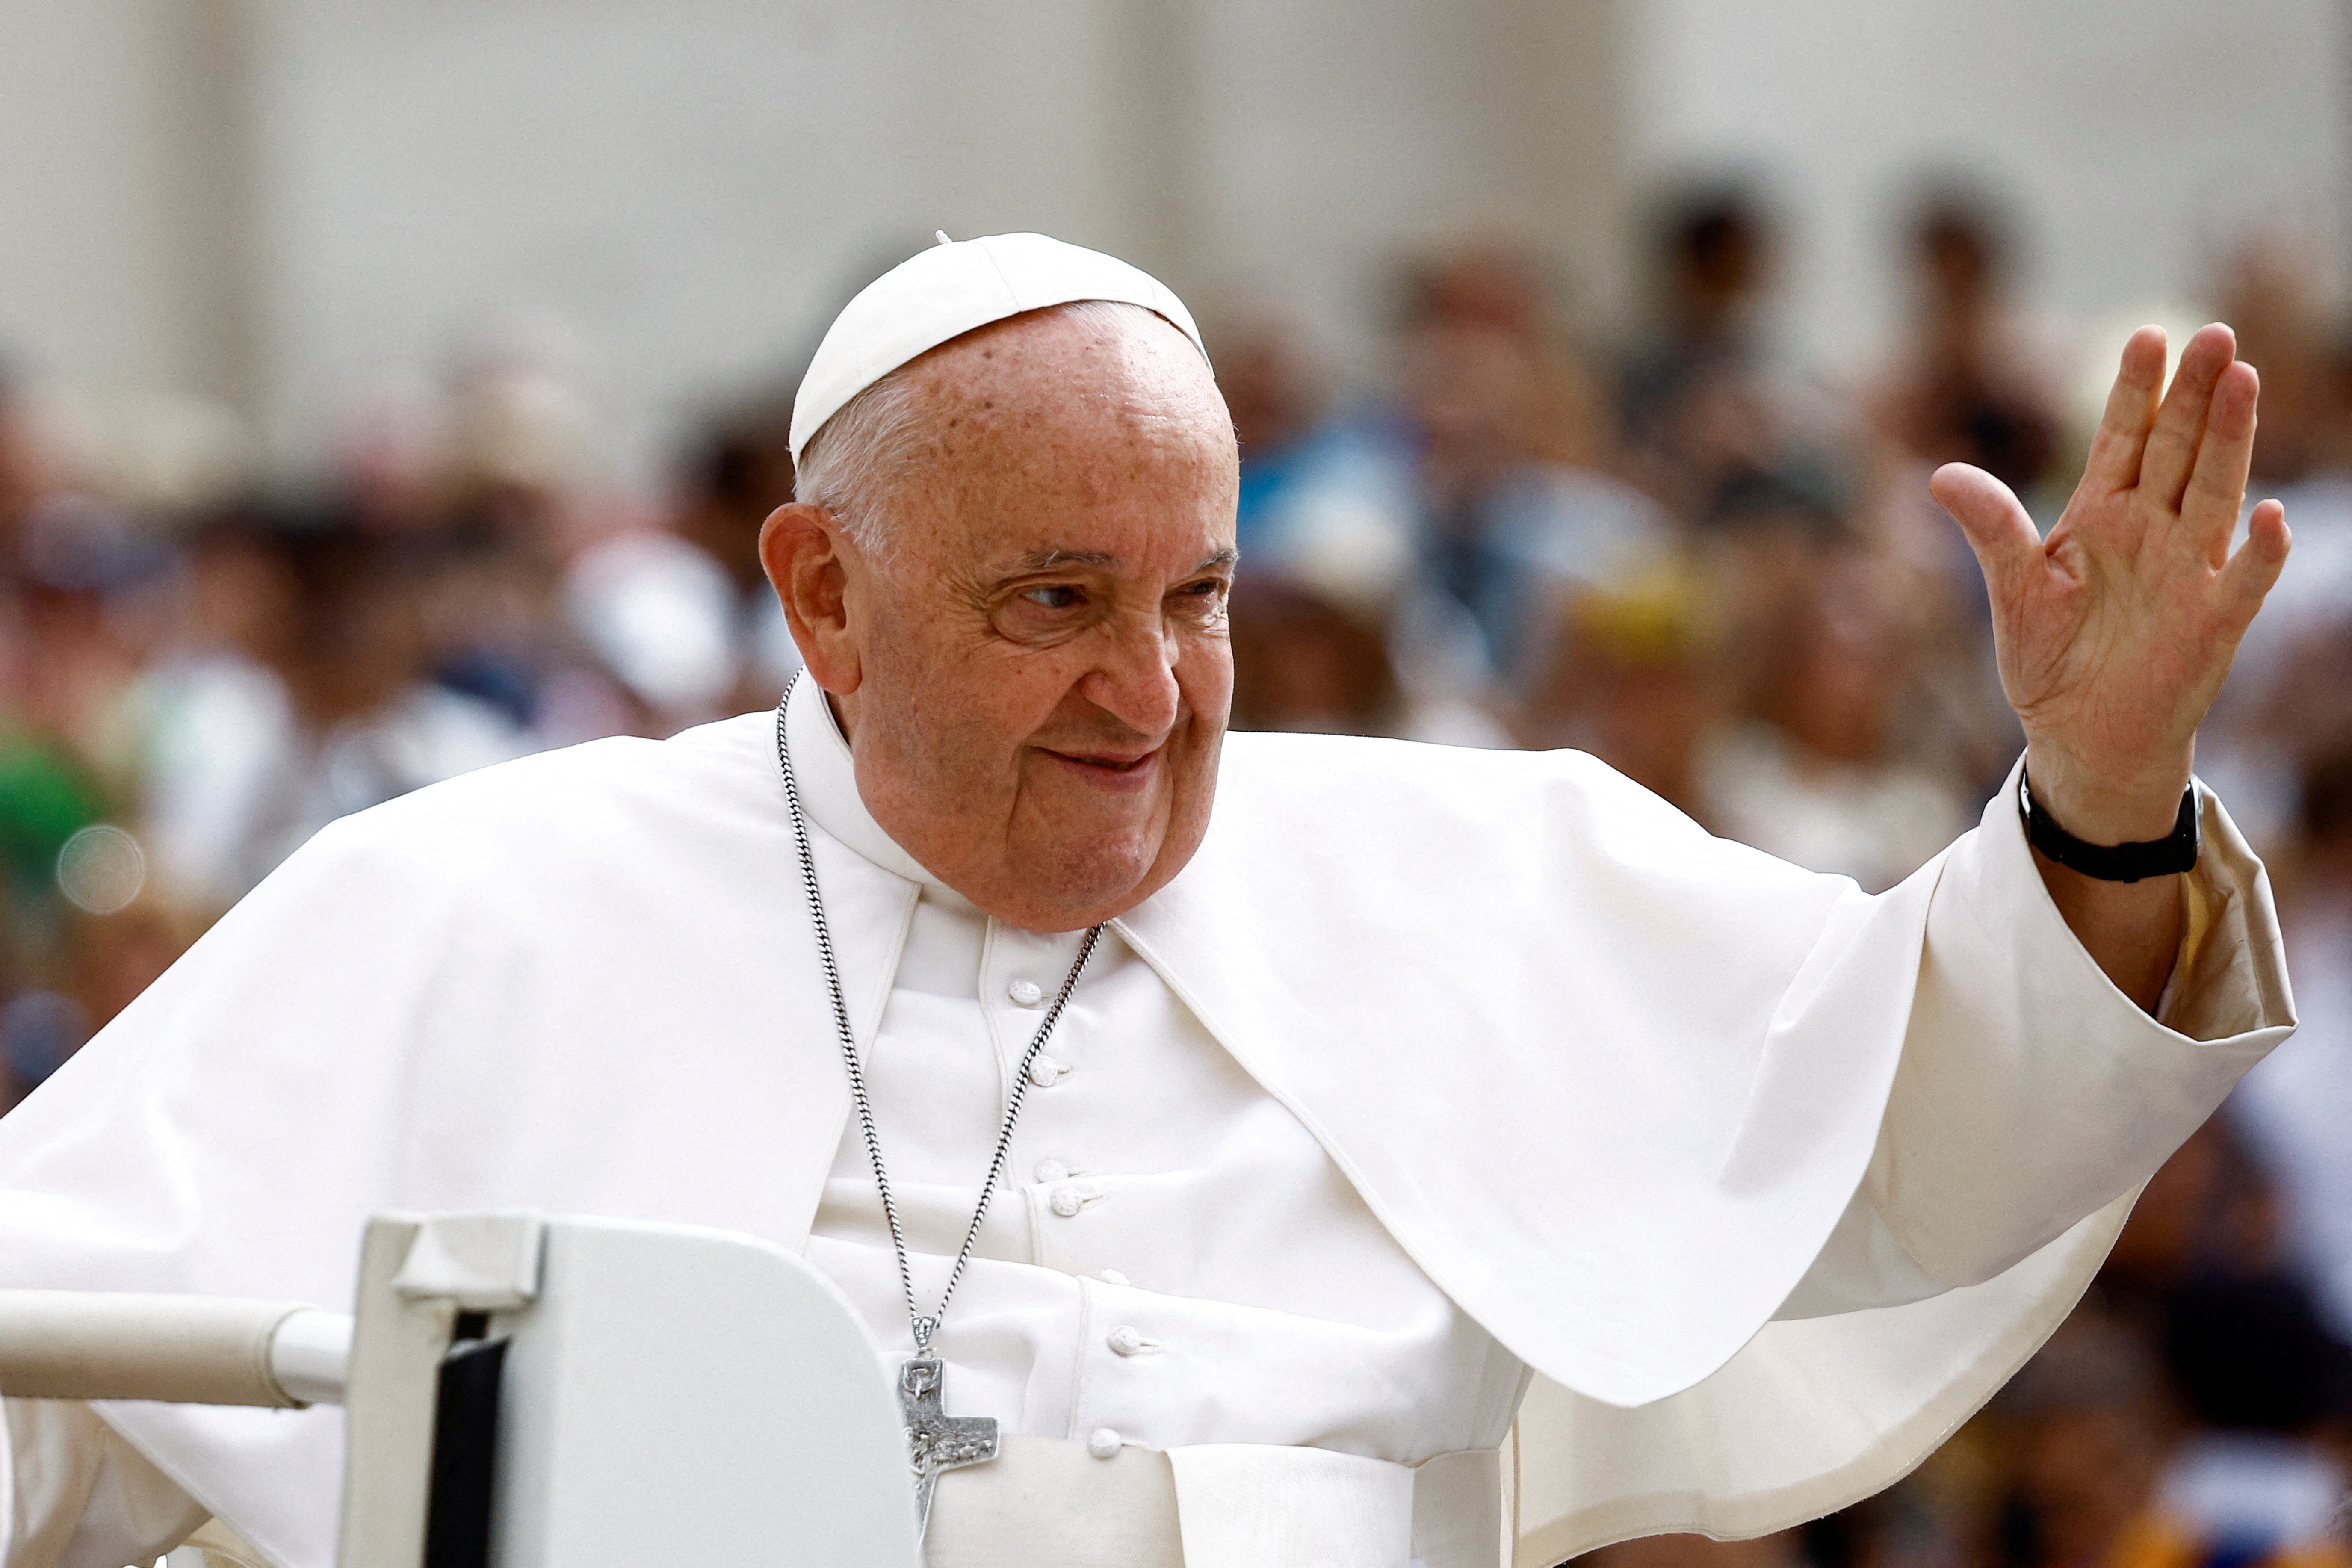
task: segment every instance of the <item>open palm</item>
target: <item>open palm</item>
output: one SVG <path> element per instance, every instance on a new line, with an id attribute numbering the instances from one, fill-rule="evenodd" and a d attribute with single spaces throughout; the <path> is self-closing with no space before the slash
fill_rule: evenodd
<path id="1" fill-rule="evenodd" d="M 1936 472 L 1930 488 L 1965 531 L 1988 582 L 2001 680 L 2026 731 L 2033 784 L 2077 833 L 2110 839 L 2161 837 L 2187 782 L 2195 731 L 2223 680 L 2239 641 L 2284 564 L 2290 542 L 2281 505 L 2266 500 L 2253 511 L 2248 540 L 2232 556 L 2229 546 L 2242 510 L 2256 422 L 2258 379 L 2252 367 L 2236 361 L 2231 330 L 2213 324 L 2194 334 L 2160 403 L 2167 345 L 2160 328 L 2142 327 L 2128 342 L 2080 485 L 2045 540 L 2007 486 L 1978 468 L 1952 463 Z"/>

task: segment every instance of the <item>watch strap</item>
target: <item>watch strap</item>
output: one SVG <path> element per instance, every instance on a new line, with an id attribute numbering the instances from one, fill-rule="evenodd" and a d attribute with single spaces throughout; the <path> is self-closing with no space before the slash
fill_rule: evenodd
<path id="1" fill-rule="evenodd" d="M 2056 822 L 2033 796 L 2029 779 L 2021 772 L 2019 805 L 2029 843 L 2052 861 L 2095 879 L 2128 883 L 2191 870 L 2199 858 L 2201 839 L 2200 798 L 2194 784 L 2184 793 L 2174 830 L 2165 838 L 2109 846 L 2093 845 L 2074 837 Z"/>

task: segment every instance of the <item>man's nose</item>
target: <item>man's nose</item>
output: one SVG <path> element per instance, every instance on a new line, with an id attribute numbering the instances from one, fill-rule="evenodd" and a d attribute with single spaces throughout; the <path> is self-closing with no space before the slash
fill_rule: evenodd
<path id="1" fill-rule="evenodd" d="M 1179 650 L 1175 638 L 1158 624 L 1127 624 L 1112 630 L 1098 663 L 1081 688 L 1084 696 L 1139 735 L 1156 743 L 1171 730 L 1179 709 L 1180 692 L 1175 669 Z"/>

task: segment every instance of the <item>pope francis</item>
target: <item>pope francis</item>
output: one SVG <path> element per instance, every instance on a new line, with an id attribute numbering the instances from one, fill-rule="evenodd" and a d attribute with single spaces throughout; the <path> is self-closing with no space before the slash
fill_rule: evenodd
<path id="1" fill-rule="evenodd" d="M 935 1568 L 1490 1568 L 1664 1530 L 1752 1535 L 1841 1506 L 1899 1478 L 1980 1404 L 2065 1315 L 2148 1175 L 2293 1023 L 2265 874 L 2190 770 L 2193 732 L 2288 549 L 2280 507 L 2263 502 L 2234 555 L 2258 388 L 2222 326 L 2193 336 L 2167 392 L 2162 333 L 2133 336 L 2074 499 L 2046 539 L 1989 475 L 1955 465 L 1933 481 L 1979 554 L 2027 754 L 1975 830 L 1884 896 L 1719 841 L 1591 758 L 1226 731 L 1237 449 L 1192 318 L 1163 286 L 1122 262 L 1030 234 L 930 247 L 872 283 L 833 324 L 795 405 L 800 499 L 769 519 L 761 548 L 807 668 L 776 712 L 519 761 L 412 795 L 322 831 L 0 1129 L 0 1284 L 350 1300 L 360 1226 L 371 1211 L 514 1207 L 680 1221 L 752 1233 L 800 1251 L 856 1303 L 894 1379 L 1002 1432 L 999 1458 L 940 1474 L 925 1551 Z M 145 1562 L 215 1515 L 257 1563 L 311 1568 L 332 1558 L 339 1414 L 8 1400 L 5 1568 Z"/>

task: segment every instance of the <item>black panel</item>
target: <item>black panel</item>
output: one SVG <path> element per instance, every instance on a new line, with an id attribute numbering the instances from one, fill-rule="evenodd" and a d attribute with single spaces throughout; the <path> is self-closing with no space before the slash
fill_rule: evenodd
<path id="1" fill-rule="evenodd" d="M 509 1342 L 503 1339 L 458 1343 L 440 1367 L 424 1568 L 488 1568 L 503 1361 Z"/>

